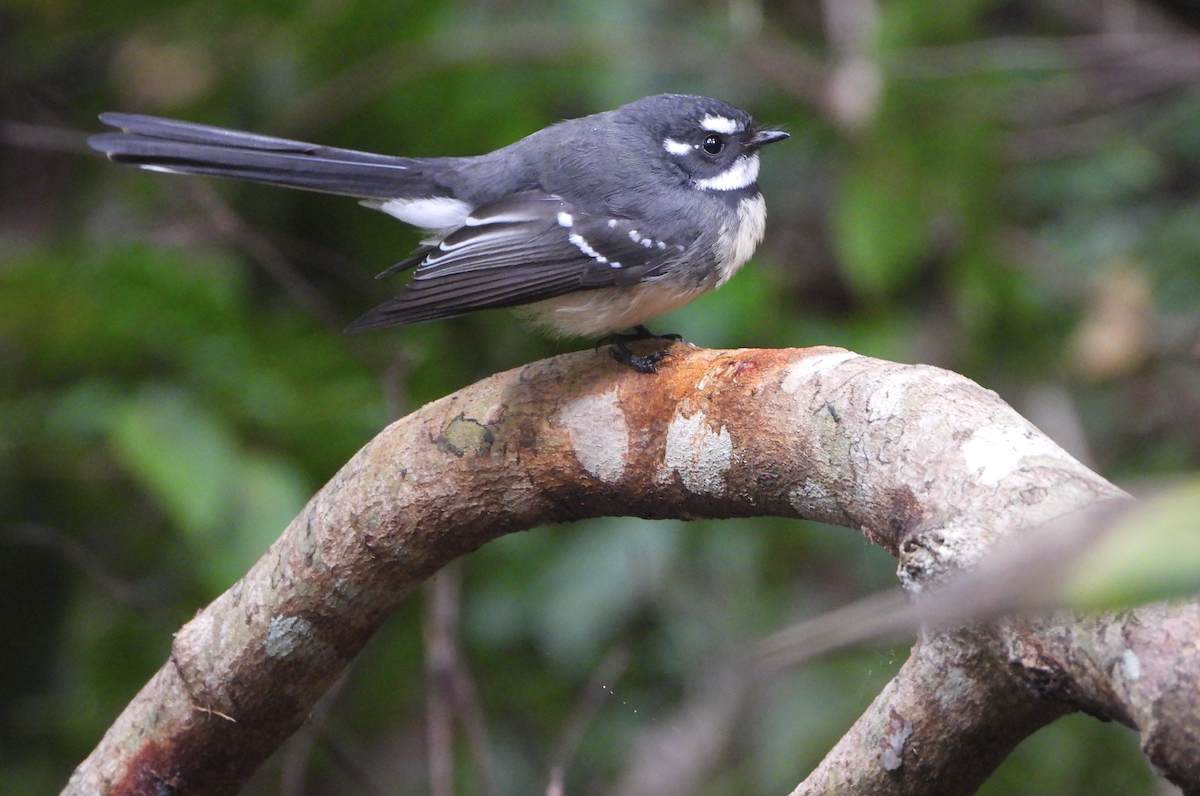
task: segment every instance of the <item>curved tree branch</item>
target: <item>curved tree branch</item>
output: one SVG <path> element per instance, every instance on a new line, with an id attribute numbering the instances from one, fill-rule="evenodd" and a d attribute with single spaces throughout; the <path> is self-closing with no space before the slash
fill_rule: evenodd
<path id="1" fill-rule="evenodd" d="M 314 703 L 400 601 L 441 566 L 501 535 L 547 523 L 611 515 L 688 519 L 769 515 L 812 519 L 854 527 L 899 557 L 901 583 L 916 593 L 975 563 L 1001 540 L 1089 506 L 1129 498 L 1078 463 L 989 391 L 952 372 L 869 359 L 839 349 L 710 351 L 679 345 L 656 377 L 634 373 L 593 352 L 562 356 L 493 376 L 398 420 L 362 449 L 315 497 L 245 577 L 177 632 L 170 660 L 141 691 L 70 780 L 66 794 L 234 793 L 264 759 L 303 723 Z M 970 793 L 1020 739 L 1060 714 L 1082 708 L 1143 729 L 1151 758 L 1176 781 L 1196 788 L 1195 767 L 1179 745 L 1197 732 L 1196 713 L 1172 713 L 1196 702 L 1197 652 L 1173 636 L 1195 621 L 1195 606 L 1160 606 L 1125 618 L 1082 621 L 1028 617 L 932 634 L 920 640 L 909 663 L 797 792 L 818 793 L 844 787 L 862 793 Z M 1140 676 L 1121 675 L 1109 659 L 1116 637 L 1141 660 Z M 1167 629 L 1150 630 L 1151 611 L 1162 611 Z"/>

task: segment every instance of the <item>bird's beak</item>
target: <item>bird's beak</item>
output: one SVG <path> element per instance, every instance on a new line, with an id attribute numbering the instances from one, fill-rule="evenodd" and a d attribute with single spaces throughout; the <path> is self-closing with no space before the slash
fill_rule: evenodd
<path id="1" fill-rule="evenodd" d="M 776 130 L 760 130 L 751 137 L 748 142 L 749 147 L 756 148 L 786 139 L 790 137 L 787 132 Z"/>

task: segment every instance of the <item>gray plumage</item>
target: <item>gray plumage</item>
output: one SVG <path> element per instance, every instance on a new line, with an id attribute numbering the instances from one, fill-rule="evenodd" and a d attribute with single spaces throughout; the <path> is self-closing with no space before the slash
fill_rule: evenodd
<path id="1" fill-rule="evenodd" d="M 414 158 L 379 155 L 147 116 L 106 112 L 100 120 L 122 131 L 93 136 L 88 143 L 115 161 L 160 171 L 232 178 L 351 196 L 427 231 L 428 237 L 415 254 L 380 275 L 416 268 L 404 292 L 358 319 L 350 328 L 361 330 L 451 317 L 486 308 L 532 305 L 524 311 L 537 324 L 559 334 L 595 335 L 637 326 L 722 284 L 746 261 L 761 238 L 765 211 L 757 186 L 758 147 L 786 137 L 784 133 L 760 129 L 747 114 L 715 99 L 684 95 L 656 95 L 607 112 L 554 124 L 499 150 L 476 157 Z"/>

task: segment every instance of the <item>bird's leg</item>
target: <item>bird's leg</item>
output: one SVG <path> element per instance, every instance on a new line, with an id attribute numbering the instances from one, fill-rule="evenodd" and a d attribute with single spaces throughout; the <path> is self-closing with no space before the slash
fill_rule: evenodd
<path id="1" fill-rule="evenodd" d="M 626 336 L 627 341 L 631 341 L 651 339 L 663 339 L 675 341 L 683 341 L 682 335 L 676 333 L 656 334 L 652 332 L 643 323 L 633 327 L 633 332 Z"/>
<path id="2" fill-rule="evenodd" d="M 600 339 L 597 344 L 597 348 L 606 344 L 612 346 L 610 353 L 614 360 L 628 366 L 641 373 L 653 374 L 657 372 L 657 363 L 663 359 L 672 355 L 668 349 L 662 349 L 643 355 L 636 354 L 629 347 L 629 343 L 652 339 L 660 339 L 678 341 L 682 340 L 681 335 L 675 334 L 658 335 L 653 333 L 644 325 L 638 325 L 629 333 L 612 333 Z"/>

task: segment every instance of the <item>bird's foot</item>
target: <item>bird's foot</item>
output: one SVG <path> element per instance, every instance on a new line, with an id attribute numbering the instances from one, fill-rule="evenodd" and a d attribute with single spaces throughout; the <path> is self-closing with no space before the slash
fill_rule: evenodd
<path id="1" fill-rule="evenodd" d="M 660 340 L 682 341 L 682 336 L 677 334 L 654 334 L 645 325 L 638 325 L 629 333 L 612 333 L 600 339 L 597 344 L 597 348 L 606 344 L 612 346 L 610 353 L 614 360 L 628 366 L 641 373 L 652 374 L 657 373 L 657 365 L 662 359 L 673 356 L 670 351 L 664 348 L 645 354 L 637 354 L 629 347 L 629 343 L 653 339 Z"/>

